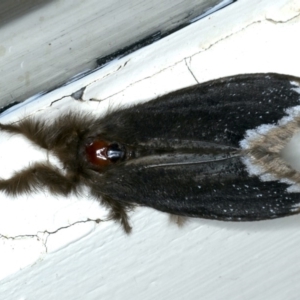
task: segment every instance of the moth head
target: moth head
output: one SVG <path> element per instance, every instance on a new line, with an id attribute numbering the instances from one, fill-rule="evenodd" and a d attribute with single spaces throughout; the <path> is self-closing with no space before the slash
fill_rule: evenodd
<path id="1" fill-rule="evenodd" d="M 121 144 L 116 142 L 110 142 L 97 137 L 93 138 L 89 138 L 84 145 L 84 152 L 83 150 L 85 160 L 87 161 L 91 168 L 100 172 L 111 166 L 120 162 L 124 161 L 126 157 L 126 151 L 125 147 Z"/>

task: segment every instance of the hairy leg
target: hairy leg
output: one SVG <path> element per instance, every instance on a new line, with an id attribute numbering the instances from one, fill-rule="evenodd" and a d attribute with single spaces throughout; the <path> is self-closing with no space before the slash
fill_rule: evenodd
<path id="1" fill-rule="evenodd" d="M 110 219 L 111 217 L 112 219 L 120 222 L 123 228 L 126 233 L 130 233 L 132 229 L 129 222 L 127 212 L 131 207 L 132 210 L 133 206 L 126 206 L 113 200 L 106 197 L 102 197 L 105 202 L 110 206 L 111 211 L 109 215 Z"/>
<path id="2" fill-rule="evenodd" d="M 129 223 L 127 212 L 133 209 L 134 207 L 135 206 L 129 204 L 121 203 L 112 199 L 112 198 L 107 195 L 103 195 L 98 189 L 97 187 L 91 187 L 91 194 L 99 200 L 99 202 L 110 209 L 109 218 L 117 221 L 121 224 L 123 228 L 126 233 L 130 233 L 132 228 L 131 227 Z"/>
<path id="3" fill-rule="evenodd" d="M 85 132 L 90 126 L 90 124 L 94 122 L 94 119 L 88 115 L 72 113 L 68 113 L 57 118 L 54 122 L 49 124 L 45 121 L 32 118 L 28 118 L 14 124 L 0 124 L 0 130 L 15 134 L 19 134 L 23 135 L 28 139 L 39 146 L 45 149 L 50 150 L 54 148 L 63 145 L 73 144 L 74 140 L 78 140 Z"/>
<path id="4" fill-rule="evenodd" d="M 60 173 L 58 169 L 46 163 L 36 163 L 34 165 L 15 173 L 11 178 L 7 179 L 0 179 L 0 190 L 1 190 L 10 195 L 16 195 L 24 193 L 29 193 L 43 188 L 47 188 L 51 193 L 59 195 L 67 195 L 72 191 L 76 192 L 78 184 L 77 177 L 69 175 L 65 176 Z"/>
<path id="5" fill-rule="evenodd" d="M 9 133 L 15 134 L 19 134 L 23 135 L 34 143 L 45 149 L 49 149 L 50 147 L 47 137 L 48 132 L 50 133 L 52 128 L 49 128 L 52 126 L 47 126 L 44 121 L 37 120 L 30 118 L 28 118 L 14 124 L 0 124 L 0 130 L 5 131 Z"/>

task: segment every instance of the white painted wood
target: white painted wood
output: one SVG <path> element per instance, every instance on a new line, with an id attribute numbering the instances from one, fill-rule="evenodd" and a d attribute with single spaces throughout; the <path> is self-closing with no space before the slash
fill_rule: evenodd
<path id="1" fill-rule="evenodd" d="M 0 102 L 1 106 L 14 101 L 21 101 L 39 92 L 52 90 L 77 74 L 96 67 L 96 59 L 110 54 L 139 40 L 159 31 L 164 34 L 202 14 L 222 0 L 153 0 L 149 1 L 139 0 L 107 0 L 103 1 L 95 0 L 75 0 L 71 1 L 65 0 L 0 0 L 0 69 L 2 75 L 0 81 Z"/>
<path id="2" fill-rule="evenodd" d="M 86 219 L 105 218 L 105 211 L 85 195 L 80 199 L 53 198 L 44 191 L 37 194 L 10 199 L 0 194 L 0 275 L 3 279 L 0 284 L 0 299 L 153 299 L 275 299 L 298 299 L 300 272 L 299 231 L 300 217 L 296 216 L 275 220 L 250 223 L 227 223 L 208 220 L 192 219 L 181 229 L 169 223 L 167 215 L 147 208 L 138 208 L 131 217 L 134 232 L 129 236 L 125 235 L 118 224 L 110 221 L 98 223 Z M 298 57 L 300 46 L 297 37 L 300 30 L 300 2 L 290 0 L 270 1 L 247 0 L 239 1 L 223 10 L 197 22 L 150 46 L 110 64 L 105 68 L 65 87 L 43 96 L 37 101 L 3 116 L 0 122 L 7 122 L 32 113 L 49 118 L 66 109 L 94 110 L 97 114 L 103 113 L 107 107 L 122 105 L 143 101 L 182 87 L 226 75 L 253 72 L 276 72 L 300 76 Z M 1 136 L 0 166 L 15 147 L 8 146 L 5 153 L 6 137 Z M 4 172 L 1 166 L 0 177 L 9 174 L 8 168 L 18 169 L 28 162 L 22 158 L 14 163 L 7 163 Z M 75 101 L 67 96 L 87 85 L 82 102 Z"/>

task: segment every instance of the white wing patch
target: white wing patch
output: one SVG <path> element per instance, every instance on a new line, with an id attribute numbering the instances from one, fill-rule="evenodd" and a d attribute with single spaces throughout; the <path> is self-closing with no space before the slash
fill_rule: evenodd
<path id="1" fill-rule="evenodd" d="M 291 186 L 286 190 L 289 192 L 300 192 L 300 105 L 286 109 L 288 115 L 278 121 L 276 125 L 270 124 L 263 124 L 254 129 L 248 130 L 246 131 L 245 138 L 240 142 L 240 146 L 245 155 L 242 160 L 251 176 L 258 176 L 263 181 L 272 181 L 277 180 L 288 184 Z M 300 90 L 299 83 L 292 82 L 293 85 L 298 86 L 293 89 L 300 94 Z"/>

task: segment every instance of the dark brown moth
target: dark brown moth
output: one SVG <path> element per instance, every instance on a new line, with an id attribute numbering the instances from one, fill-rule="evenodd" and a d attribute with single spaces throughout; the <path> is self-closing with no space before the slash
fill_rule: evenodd
<path id="1" fill-rule="evenodd" d="M 23 120 L 16 124 L 0 124 L 0 130 L 15 134 L 22 134 L 35 144 L 57 156 L 64 166 L 64 171 L 46 162 L 34 164 L 16 173 L 9 179 L 0 181 L 0 190 L 13 195 L 32 192 L 37 188 L 48 188 L 52 193 L 64 195 L 78 191 L 82 185 L 89 187 L 91 195 L 97 198 L 99 202 L 110 209 L 112 218 L 121 222 L 127 233 L 131 229 L 126 212 L 138 205 L 151 207 L 161 211 L 177 215 L 231 221 L 251 221 L 276 218 L 298 213 L 300 209 L 300 201 L 299 192 L 289 192 L 289 186 L 300 184 L 300 173 L 289 164 L 281 153 L 300 127 L 300 117 L 288 118 L 287 108 L 299 106 L 300 102 L 299 88 L 300 78 L 276 74 L 249 74 L 218 79 L 173 92 L 151 101 L 128 108 L 116 110 L 100 118 L 87 114 L 70 112 L 59 117 L 51 123 L 31 118 Z M 249 136 L 252 131 L 264 124 L 270 129 Z M 252 166 L 260 171 L 251 171 Z"/>

